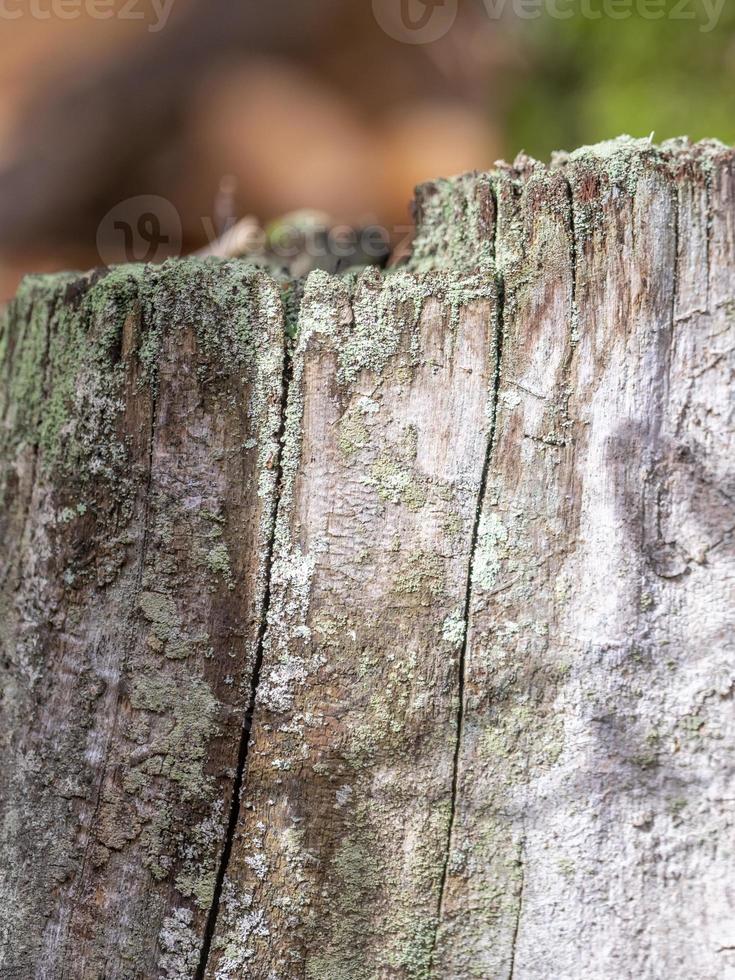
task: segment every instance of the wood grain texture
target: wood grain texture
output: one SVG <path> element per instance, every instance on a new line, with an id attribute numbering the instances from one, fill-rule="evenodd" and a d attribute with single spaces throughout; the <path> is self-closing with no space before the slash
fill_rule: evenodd
<path id="1" fill-rule="evenodd" d="M 243 263 L 196 263 L 28 285 L 15 303 L 2 336 L 2 680 L 0 731 L 7 761 L 2 776 L 2 976 L 187 980 L 717 980 L 735 978 L 733 629 L 735 502 L 732 381 L 735 367 L 735 154 L 719 144 L 622 140 L 556 156 L 548 166 L 529 159 L 419 188 L 415 251 L 406 268 L 339 278 L 317 273 L 287 294 Z M 283 327 L 297 334 L 283 365 Z"/>
<path id="2" fill-rule="evenodd" d="M 209 975 L 218 979 L 250 976 L 350 978 L 427 970 L 450 814 L 457 689 L 470 556 L 492 412 L 497 307 L 493 279 L 438 273 L 420 276 L 401 273 L 385 280 L 368 272 L 353 291 L 325 276 L 312 278 L 302 304 L 287 415 L 283 491 L 280 499 L 269 618 L 242 808 Z"/>
<path id="3" fill-rule="evenodd" d="M 733 260 L 731 177 L 734 156 L 715 147 L 658 149 L 633 144 L 579 153 L 552 171 L 524 159 L 497 176 L 499 268 L 504 284 L 504 332 L 496 431 L 474 562 L 459 773 L 448 876 L 435 960 L 436 977 L 705 978 L 733 976 L 733 712 L 733 508 L 732 485 Z"/>
<path id="4" fill-rule="evenodd" d="M 193 976 L 218 869 L 263 605 L 267 548 L 272 523 L 283 360 L 283 328 L 279 292 L 271 280 L 244 268 L 192 264 L 72 281 L 30 284 L 10 314 L 4 367 L 13 402 L 6 410 L 3 432 L 3 701 L 2 976 L 80 978 L 172 976 L 172 962 Z M 34 393 L 20 387 L 37 378 Z"/>

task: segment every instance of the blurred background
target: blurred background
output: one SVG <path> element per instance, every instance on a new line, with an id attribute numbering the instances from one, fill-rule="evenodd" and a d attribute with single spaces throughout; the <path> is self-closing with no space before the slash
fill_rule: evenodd
<path id="1" fill-rule="evenodd" d="M 730 0 L 260 0 L 0 0 L 0 300 L 9 297 L 25 272 L 80 268 L 129 259 L 155 259 L 203 248 L 235 218 L 251 215 L 264 225 L 298 208 L 320 209 L 335 222 L 387 226 L 394 241 L 405 236 L 413 185 L 425 179 L 489 166 L 524 149 L 536 157 L 625 133 L 662 139 L 677 135 L 735 141 L 735 4 Z"/>

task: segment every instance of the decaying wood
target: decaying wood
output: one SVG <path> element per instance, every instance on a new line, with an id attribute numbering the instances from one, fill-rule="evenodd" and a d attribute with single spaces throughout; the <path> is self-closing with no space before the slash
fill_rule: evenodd
<path id="1" fill-rule="evenodd" d="M 160 272 L 120 270 L 95 283 L 94 278 L 28 283 L 10 311 L 4 360 L 3 587 L 3 977 L 154 977 L 173 957 L 192 976 L 212 898 L 260 630 L 273 510 L 283 359 L 281 300 L 275 284 L 251 270 L 188 264 Z"/>
<path id="2" fill-rule="evenodd" d="M 493 279 L 434 272 L 427 277 L 363 278 L 355 292 L 324 277 L 311 280 L 302 304 L 288 412 L 268 630 L 240 822 L 229 869 L 211 975 L 239 977 L 255 955 L 258 975 L 284 975 L 357 976 L 391 962 L 397 971 L 415 968 L 423 959 L 437 905 L 451 793 L 458 656 L 463 640 L 468 571 L 491 416 L 488 410 L 495 372 L 496 305 Z M 410 846 L 397 848 L 396 829 Z"/>
<path id="3" fill-rule="evenodd" d="M 340 278 L 314 272 L 303 287 L 280 286 L 242 262 L 195 262 L 28 283 L 9 312 L 3 332 L 2 611 L 2 975 L 10 977 L 332 980 L 448 978 L 708 980 L 735 976 L 733 631 L 733 359 L 735 327 L 735 153 L 717 145 L 622 140 L 559 157 L 548 167 L 522 157 L 511 166 L 425 186 L 418 194 L 419 229 L 409 267 Z"/>

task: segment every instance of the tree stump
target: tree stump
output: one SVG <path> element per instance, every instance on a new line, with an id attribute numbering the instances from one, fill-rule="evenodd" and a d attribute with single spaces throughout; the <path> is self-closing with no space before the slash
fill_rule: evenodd
<path id="1" fill-rule="evenodd" d="M 0 350 L 0 483 L 1 867 L 0 973 L 11 980 L 241 980 L 472 980 L 709 980 L 735 977 L 733 623 L 735 495 L 732 382 L 735 354 L 735 153 L 718 144 L 623 139 L 539 163 L 529 159 L 419 188 L 414 253 L 404 268 L 283 284 L 241 261 L 194 260 L 28 280 L 5 315 Z"/>

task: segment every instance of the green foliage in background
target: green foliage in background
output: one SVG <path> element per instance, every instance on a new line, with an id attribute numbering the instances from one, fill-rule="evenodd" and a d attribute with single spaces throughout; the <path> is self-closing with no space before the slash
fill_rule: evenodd
<path id="1" fill-rule="evenodd" d="M 569 149 L 626 133 L 646 137 L 654 130 L 656 141 L 687 134 L 693 139 L 716 137 L 729 144 L 735 143 L 735 1 L 726 0 L 715 27 L 705 33 L 701 28 L 713 22 L 711 11 L 719 5 L 716 0 L 661 0 L 665 18 L 653 21 L 641 15 L 641 0 L 626 1 L 616 9 L 632 13 L 629 18 L 616 20 L 603 13 L 610 10 L 610 0 L 568 0 L 559 7 L 576 11 L 573 17 L 563 21 L 546 15 L 538 20 L 517 22 L 526 64 L 513 97 L 508 118 L 508 143 L 542 159 L 555 149 Z M 599 20 L 581 16 L 582 8 L 604 14 Z M 695 15 L 692 19 L 671 19 L 675 10 Z"/>

